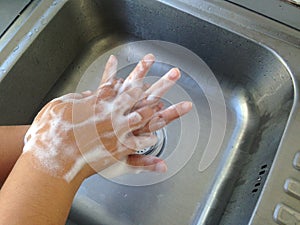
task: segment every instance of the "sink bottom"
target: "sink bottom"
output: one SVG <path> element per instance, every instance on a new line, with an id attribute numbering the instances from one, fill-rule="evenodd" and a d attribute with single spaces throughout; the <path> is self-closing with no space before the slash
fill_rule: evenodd
<path id="1" fill-rule="evenodd" d="M 150 174 L 129 175 L 111 180 L 95 175 L 86 180 L 78 191 L 69 218 L 77 224 L 142 224 L 146 225 L 159 224 L 247 224 L 250 218 L 277 150 L 292 107 L 294 90 L 291 76 L 280 57 L 268 48 L 260 44 L 208 22 L 194 15 L 160 1 L 130 0 L 70 0 L 50 6 L 49 10 L 55 9 L 59 12 L 51 18 L 43 17 L 47 24 L 40 28 L 40 32 L 8 72 L 0 83 L 0 124 L 19 124 L 30 123 L 36 114 L 47 101 L 70 92 L 96 88 L 102 72 L 100 66 L 92 73 L 93 64 L 112 49 L 142 40 L 158 40 L 182 46 L 205 62 L 214 76 L 220 88 L 216 88 L 201 71 L 190 73 L 189 68 L 194 68 L 199 63 L 192 63 L 186 68 L 181 68 L 182 76 L 177 85 L 165 98 L 166 105 L 189 98 L 193 101 L 194 107 L 191 113 L 166 127 L 166 141 L 164 149 L 160 156 L 168 161 L 170 173 L 164 175 Z M 186 55 L 153 45 L 150 51 L 159 57 L 164 53 L 176 64 L 158 60 L 149 73 L 151 83 L 173 66 L 188 65 Z M 220 148 L 210 150 L 218 153 L 208 168 L 203 170 L 199 165 L 209 143 L 220 143 Z M 133 56 L 118 57 L 128 64 L 120 69 L 119 76 L 124 76 L 135 66 L 135 60 L 143 55 L 144 51 L 133 51 Z M 156 181 L 143 186 L 134 182 L 151 179 Z M 219 101 L 217 89 L 222 91 L 224 105 Z M 84 79 L 87 73 L 98 79 Z M 211 100 L 217 109 L 212 111 Z M 213 130 L 218 131 L 211 136 Z"/>
<path id="2" fill-rule="evenodd" d="M 273 126 L 275 133 L 285 123 L 273 125 L 275 118 L 265 117 L 260 117 L 258 108 L 253 99 L 252 95 L 242 86 L 229 79 L 223 79 L 219 80 L 224 98 L 226 109 L 226 131 L 219 154 L 207 170 L 199 172 L 199 164 L 210 137 L 212 124 L 211 109 L 206 96 L 196 78 L 182 71 L 182 76 L 177 85 L 184 90 L 188 98 L 193 101 L 195 110 L 192 116 L 175 122 L 166 128 L 167 140 L 164 153 L 160 157 L 166 159 L 171 154 L 178 143 L 185 139 L 191 140 L 191 134 L 196 133 L 196 143 L 180 149 L 181 153 L 189 152 L 190 148 L 194 150 L 186 165 L 174 174 L 168 175 L 168 179 L 162 178 L 162 182 L 153 184 L 149 186 L 132 187 L 154 177 L 145 174 L 124 176 L 113 180 L 109 180 L 97 175 L 86 180 L 78 192 L 69 217 L 79 224 L 98 224 L 100 220 L 104 224 L 115 224 L 111 221 L 122 221 L 122 224 L 137 224 L 141 221 L 147 221 L 151 224 L 158 224 L 167 220 L 169 224 L 174 224 L 173 215 L 176 214 L 176 224 L 192 223 L 200 212 L 205 212 L 206 204 L 212 207 L 213 201 L 217 201 L 218 208 L 208 210 L 226 210 L 221 223 L 228 224 L 226 215 L 227 211 L 232 218 L 232 211 L 236 212 L 234 204 L 230 205 L 226 202 L 209 198 L 216 192 L 223 195 L 225 199 L 236 198 L 240 205 L 244 208 L 242 220 L 243 224 L 247 220 L 256 202 L 270 167 L 275 151 L 257 151 L 259 140 L 257 140 L 257 130 L 263 132 L 267 125 Z M 94 90 L 99 82 L 105 61 L 111 53 L 115 53 L 110 46 L 130 46 L 138 41 L 136 37 L 132 37 L 125 34 L 113 34 L 105 38 L 101 37 L 90 42 L 88 46 L 71 64 L 48 94 L 43 104 L 55 97 L 74 91 Z M 164 74 L 172 66 L 157 61 L 147 75 L 152 83 L 154 78 Z M 124 77 L 134 68 L 135 63 L 128 62 L 128 58 L 121 54 L 121 59 L 127 62 L 125 67 L 121 67 L 118 73 L 118 77 Z M 169 100 L 174 103 L 185 99 L 178 95 L 178 87 L 166 96 L 165 103 L 170 104 Z M 127 52 L 134 60 L 142 57 L 143 51 L 139 50 L 134 53 Z M 152 53 L 156 55 L 162 54 L 162 50 L 152 46 Z M 189 127 L 183 132 L 181 127 L 188 124 L 185 119 L 189 120 Z M 275 149 L 280 139 L 271 143 Z M 241 194 L 245 203 L 240 203 Z M 245 172 L 241 176 L 240 172 L 243 168 Z M 101 213 L 96 217 L 96 211 Z M 185 57 L 178 60 L 185 61 Z M 208 220 L 209 224 L 214 222 Z M 220 115 L 219 120 L 223 119 Z"/>

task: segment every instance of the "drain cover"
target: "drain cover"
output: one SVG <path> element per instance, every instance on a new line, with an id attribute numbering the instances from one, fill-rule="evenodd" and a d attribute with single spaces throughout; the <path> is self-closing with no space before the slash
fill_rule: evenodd
<path id="1" fill-rule="evenodd" d="M 136 151 L 137 154 L 144 155 L 152 155 L 159 156 L 162 152 L 164 148 L 166 139 L 166 133 L 165 128 L 159 130 L 154 132 L 154 136 L 155 134 L 157 137 L 157 143 L 154 145 L 144 149 Z"/>

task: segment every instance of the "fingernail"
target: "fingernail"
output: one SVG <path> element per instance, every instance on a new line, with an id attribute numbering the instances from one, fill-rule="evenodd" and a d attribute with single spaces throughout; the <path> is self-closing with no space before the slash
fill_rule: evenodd
<path id="1" fill-rule="evenodd" d="M 180 75 L 180 72 L 178 68 L 174 68 L 170 70 L 168 76 L 168 78 L 172 80 L 176 80 L 179 79 Z"/>
<path id="2" fill-rule="evenodd" d="M 155 166 L 155 171 L 161 173 L 165 173 L 167 171 L 167 167 L 165 163 L 163 162 L 158 162 Z"/>
<path id="3" fill-rule="evenodd" d="M 110 55 L 109 59 L 107 60 L 110 61 L 111 61 L 115 59 L 115 56 L 114 55 Z"/>
<path id="4" fill-rule="evenodd" d="M 184 102 L 182 105 L 182 107 L 184 110 L 185 111 L 190 110 L 192 107 L 192 102 Z"/>
<path id="5" fill-rule="evenodd" d="M 155 58 L 153 54 L 148 54 L 143 57 L 143 61 L 144 61 L 148 64 L 150 64 L 154 62 Z"/>
<path id="6" fill-rule="evenodd" d="M 129 113 L 129 117 L 130 123 L 134 123 L 134 124 L 139 122 L 142 121 L 142 117 L 139 113 L 135 112 L 134 112 L 130 114 Z"/>

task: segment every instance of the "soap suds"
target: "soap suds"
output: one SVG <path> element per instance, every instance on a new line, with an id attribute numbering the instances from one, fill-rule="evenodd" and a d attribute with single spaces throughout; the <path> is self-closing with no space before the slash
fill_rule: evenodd
<path id="1" fill-rule="evenodd" d="M 157 137 L 151 134 L 134 136 L 131 132 L 131 127 L 138 129 L 142 128 L 147 120 L 142 123 L 143 117 L 133 107 L 139 101 L 148 97 L 148 101 L 154 101 L 151 107 L 158 102 L 158 97 L 173 84 L 167 77 L 150 87 L 145 95 L 146 89 L 142 79 L 151 65 L 154 61 L 154 57 L 148 54 L 137 66 L 125 81 L 121 79 L 115 79 L 114 76 L 116 69 L 117 63 L 114 57 L 111 57 L 105 69 L 104 76 L 106 80 L 95 92 L 87 91 L 80 93 L 71 93 L 55 99 L 42 109 L 35 119 L 25 136 L 23 154 L 30 153 L 34 156 L 35 162 L 35 166 L 45 171 L 53 176 L 62 178 L 69 182 L 73 180 L 86 164 L 93 165 L 97 167 L 106 166 L 116 160 L 115 155 L 123 155 L 127 159 L 128 152 L 145 148 L 155 144 L 157 141 Z M 138 173 L 144 170 L 127 165 L 125 161 L 119 161 L 100 173 L 107 177 L 112 177 L 127 173 Z M 156 125 L 164 125 L 162 121 Z"/>
<path id="2" fill-rule="evenodd" d="M 69 94 L 53 100 L 40 112 L 25 136 L 23 153 L 32 152 L 35 157 L 39 162 L 39 166 L 44 170 L 54 176 L 63 177 L 67 182 L 71 182 L 86 164 L 100 162 L 105 159 L 108 164 L 106 157 L 114 157 L 108 148 L 106 150 L 106 144 L 101 141 L 116 138 L 116 144 L 113 150 L 116 153 L 125 152 L 128 148 L 136 150 L 156 143 L 156 138 L 151 136 L 132 136 L 129 125 L 138 123 L 142 120 L 142 116 L 137 112 L 133 112 L 127 115 L 126 112 L 131 111 L 130 107 L 139 100 L 142 91 L 129 89 L 129 93 L 125 92 L 113 96 L 108 100 L 98 99 L 97 94 L 92 94 L 88 92 Z M 102 130 L 108 124 L 112 124 L 106 128 L 107 130 L 94 133 L 97 123 Z M 107 83 L 101 86 L 106 87 L 116 88 L 111 83 Z M 64 167 L 66 162 L 69 163 L 68 170 Z M 70 136 L 74 136 L 75 140 L 69 140 Z M 114 83 L 120 86 L 120 81 Z"/>
<path id="3" fill-rule="evenodd" d="M 108 151 L 102 149 L 106 149 L 102 146 L 97 146 L 89 152 L 85 154 L 83 154 L 81 158 L 76 159 L 75 163 L 69 171 L 64 175 L 64 179 L 68 182 L 71 182 L 74 178 L 84 166 L 84 165 L 99 161 L 102 159 L 111 155 Z"/>

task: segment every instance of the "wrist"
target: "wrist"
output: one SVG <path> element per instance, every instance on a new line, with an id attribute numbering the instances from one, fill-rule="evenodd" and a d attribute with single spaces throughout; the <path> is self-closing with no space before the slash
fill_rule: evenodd
<path id="1" fill-rule="evenodd" d="M 37 179 L 46 179 L 52 182 L 51 185 L 59 184 L 58 186 L 62 187 L 63 188 L 67 188 L 76 192 L 77 190 L 80 186 L 87 176 L 85 175 L 86 173 L 84 170 L 79 172 L 72 180 L 68 181 L 65 179 L 65 175 L 72 166 L 73 163 L 71 161 L 69 162 L 60 163 L 59 167 L 53 165 L 52 169 L 50 164 L 46 167 L 45 168 L 45 163 L 41 163 L 39 158 L 36 157 L 33 152 L 27 152 L 22 154 L 19 158 L 17 162 L 17 164 L 26 165 L 26 167 L 30 173 L 31 174 L 35 174 Z"/>
<path id="2" fill-rule="evenodd" d="M 34 164 L 34 160 L 30 154 L 21 155 L 12 171 L 2 188 L 0 194 L 0 218 L 3 219 L 3 224 L 22 224 L 26 225 L 33 224 L 61 224 L 67 217 L 74 197 L 83 180 L 83 176 L 78 176 L 68 183 L 62 177 L 55 177 L 40 169 Z"/>

